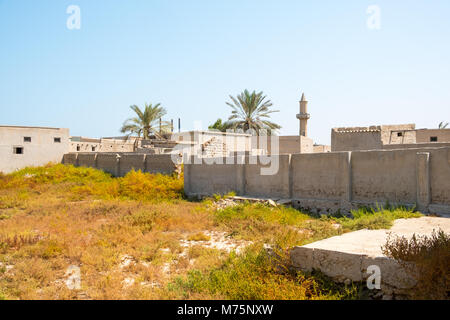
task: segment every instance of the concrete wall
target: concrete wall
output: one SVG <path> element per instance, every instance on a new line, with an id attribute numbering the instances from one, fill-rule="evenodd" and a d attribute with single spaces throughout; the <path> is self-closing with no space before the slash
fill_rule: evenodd
<path id="1" fill-rule="evenodd" d="M 383 145 L 383 149 L 385 150 L 404 149 L 408 149 L 429 148 L 450 147 L 450 142 L 443 143 L 435 142 L 429 142 L 427 143 L 420 143 L 404 144 L 398 145 L 400 144 Z"/>
<path id="2" fill-rule="evenodd" d="M 69 129 L 38 127 L 28 127 L 0 126 L 0 172 L 7 173 L 29 166 L 39 166 L 44 165 L 50 162 L 60 163 L 64 154 L 68 152 L 69 148 Z M 22 148 L 23 154 L 14 154 L 14 148 Z M 60 138 L 59 142 L 55 142 L 55 138 Z M 26 140 L 31 139 L 31 141 Z"/>
<path id="3" fill-rule="evenodd" d="M 299 199 L 309 199 L 348 200 L 349 184 L 349 157 L 351 153 L 346 152 L 340 153 L 324 153 L 301 155 L 292 155 L 291 166 L 292 164 L 292 198 Z"/>
<path id="4" fill-rule="evenodd" d="M 147 172 L 152 173 L 170 174 L 179 172 L 181 163 L 181 157 L 178 157 L 176 163 L 172 162 L 172 155 L 168 154 L 156 154 L 152 155 L 131 153 L 69 153 L 64 155 L 63 160 L 63 164 L 71 164 L 76 166 L 80 166 L 96 168 L 104 171 L 110 173 L 115 176 L 123 176 L 127 173 L 132 170 Z"/>
<path id="5" fill-rule="evenodd" d="M 339 127 L 338 129 L 332 129 L 331 134 L 331 152 L 344 151 L 371 150 L 376 150 L 382 148 L 381 134 L 381 130 L 375 129 L 368 129 L 364 131 L 363 129 L 355 128 L 355 130 L 349 130 L 347 131 L 343 130 L 339 131 Z"/>
<path id="6" fill-rule="evenodd" d="M 450 213 L 450 146 L 441 148 L 427 148 L 342 152 L 284 155 L 279 156 L 279 170 L 273 175 L 262 175 L 260 170 L 268 165 L 255 164 L 255 158 L 246 156 L 242 164 L 238 164 L 236 159 L 226 158 L 237 163 L 227 165 L 218 164 L 210 165 L 205 163 L 195 164 L 185 164 L 185 192 L 189 195 L 209 195 L 234 191 L 239 195 L 277 199 L 287 198 L 292 200 L 295 206 L 306 208 L 330 211 L 342 210 L 346 211 L 363 206 L 381 206 L 387 203 L 409 206 L 415 205 L 424 212 Z M 222 159 L 215 159 L 216 163 Z"/>
<path id="7" fill-rule="evenodd" d="M 395 203 L 414 203 L 416 196 L 416 178 L 415 171 L 417 150 L 396 150 L 394 151 L 365 151 L 352 153 L 352 200 L 359 201 L 370 202 L 374 201 L 383 204 L 387 201 Z"/>
<path id="8" fill-rule="evenodd" d="M 246 157 L 244 168 L 245 194 L 249 196 L 258 197 L 265 197 L 268 195 L 272 195 L 272 197 L 283 198 L 290 198 L 290 159 L 291 155 L 279 155 L 278 158 L 279 161 L 277 173 L 273 175 L 261 175 L 261 169 L 264 168 L 269 169 L 270 165 L 262 164 L 259 157 L 252 156 Z"/>
<path id="9" fill-rule="evenodd" d="M 244 193 L 244 164 L 233 164 L 229 165 L 225 164 L 213 164 L 209 165 L 199 164 L 184 164 L 184 178 L 185 188 L 191 195 L 202 195 L 223 194 L 234 191 L 240 194 Z"/>

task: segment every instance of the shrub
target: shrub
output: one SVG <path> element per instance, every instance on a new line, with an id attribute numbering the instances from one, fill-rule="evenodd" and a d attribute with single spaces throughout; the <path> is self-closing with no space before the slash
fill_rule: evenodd
<path id="1" fill-rule="evenodd" d="M 184 187 L 183 179 L 173 176 L 157 174 L 144 173 L 140 171 L 129 171 L 124 178 L 119 178 L 120 187 L 119 192 L 122 197 L 134 200 L 146 200 L 150 201 L 155 200 L 159 200 L 182 199 Z"/>
<path id="2" fill-rule="evenodd" d="M 87 181 L 94 182 L 111 181 L 111 175 L 97 169 L 82 167 L 75 167 L 72 165 L 54 164 L 49 164 L 41 167 L 28 167 L 8 175 L 0 176 L 0 188 L 7 188 L 23 186 L 33 186 L 37 184 L 48 184 L 46 183 L 56 184 L 64 182 L 69 182 L 82 183 Z"/>
<path id="3" fill-rule="evenodd" d="M 188 239 L 190 241 L 209 241 L 211 239 L 210 236 L 205 235 L 203 232 L 200 232 L 189 236 Z"/>
<path id="4" fill-rule="evenodd" d="M 431 237 L 424 236 L 420 237 L 415 235 L 409 240 L 404 237 L 398 237 L 393 240 L 390 236 L 382 249 L 385 255 L 394 259 L 402 266 L 407 273 L 418 282 L 412 293 L 413 298 L 420 299 L 450 299 L 450 234 L 445 234 L 441 229 L 437 232 L 433 230 Z"/>
<path id="5" fill-rule="evenodd" d="M 26 245 L 30 245 L 39 242 L 42 237 L 42 236 L 32 233 L 21 233 L 23 234 L 5 235 L 1 235 L 0 233 L 0 249 L 7 249 L 12 248 L 17 250 Z"/>
<path id="6" fill-rule="evenodd" d="M 352 218 L 345 217 L 339 218 L 335 218 L 336 221 L 339 222 L 346 231 L 351 231 L 363 229 L 368 229 L 372 230 L 377 229 L 387 229 L 391 227 L 396 219 L 409 218 L 414 218 L 422 216 L 422 214 L 403 208 L 381 209 L 376 210 L 372 209 L 367 209 L 363 208 L 361 209 L 352 211 Z"/>
<path id="7" fill-rule="evenodd" d="M 181 291 L 184 298 L 188 298 L 196 293 L 211 294 L 214 296 L 235 300 L 284 300 L 327 299 L 354 298 L 356 291 L 333 287 L 322 290 L 313 276 L 306 276 L 301 273 L 282 274 L 278 272 L 271 262 L 269 257 L 264 250 L 251 249 L 246 251 L 244 255 L 237 256 L 232 253 L 223 265 L 208 272 L 204 273 L 197 270 L 193 270 L 188 273 L 187 277 L 183 278 L 179 277 L 169 285 L 169 289 L 173 291 Z"/>
<path id="8" fill-rule="evenodd" d="M 146 233 L 152 230 L 153 227 L 155 222 L 156 214 L 155 212 L 143 211 L 140 211 L 133 213 L 125 217 L 125 220 L 133 226 L 139 227 L 142 233 Z"/>

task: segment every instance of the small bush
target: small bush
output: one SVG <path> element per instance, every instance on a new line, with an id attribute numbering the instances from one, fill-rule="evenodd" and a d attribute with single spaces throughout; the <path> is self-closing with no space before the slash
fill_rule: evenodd
<path id="1" fill-rule="evenodd" d="M 31 233 L 22 233 L 24 234 L 6 235 L 0 235 L 0 248 L 7 249 L 11 248 L 16 250 L 26 245 L 29 245 L 34 244 L 40 241 L 41 237 L 41 236 Z"/>
<path id="2" fill-rule="evenodd" d="M 375 209 L 361 209 L 352 211 L 352 218 L 345 217 L 339 218 L 334 219 L 341 224 L 345 231 L 351 231 L 363 229 L 368 229 L 372 230 L 379 229 L 389 229 L 393 224 L 396 219 L 409 218 L 414 218 L 422 216 L 422 214 L 408 210 L 405 208 L 394 208 L 389 210 L 385 209 L 373 210 Z"/>
<path id="3" fill-rule="evenodd" d="M 182 292 L 183 298 L 188 298 L 196 294 L 207 294 L 222 298 L 236 300 L 293 300 L 316 299 L 332 299 L 355 298 L 356 291 L 338 289 L 329 287 L 331 290 L 322 290 L 318 284 L 314 277 L 306 277 L 302 273 L 282 274 L 278 272 L 271 262 L 270 258 L 264 250 L 260 250 L 253 249 L 247 251 L 244 255 L 238 256 L 231 254 L 222 266 L 205 273 L 195 270 L 190 271 L 185 279 L 180 277 L 169 285 L 169 290 Z"/>
<path id="4" fill-rule="evenodd" d="M 204 232 L 200 232 L 189 236 L 188 239 L 190 241 L 209 241 L 211 238 L 203 233 Z"/>
<path id="5" fill-rule="evenodd" d="M 154 225 L 156 216 L 157 215 L 153 212 L 143 211 L 139 211 L 137 212 L 132 214 L 125 217 L 125 220 L 133 226 L 135 226 L 139 227 L 143 234 L 144 233 L 151 231 Z"/>
<path id="6" fill-rule="evenodd" d="M 120 186 L 120 191 L 119 189 L 120 196 L 135 200 L 146 200 L 150 201 L 159 200 L 171 200 L 182 199 L 184 192 L 184 180 L 178 177 L 159 174 L 154 174 L 144 173 L 140 171 L 130 171 L 127 175 L 119 180 Z"/>
<path id="7" fill-rule="evenodd" d="M 450 299 L 450 234 L 445 234 L 441 229 L 437 232 L 434 231 L 430 237 L 424 236 L 420 237 L 415 235 L 409 240 L 404 237 L 398 237 L 394 239 L 389 237 L 386 243 L 382 249 L 385 255 L 394 259 L 404 268 L 407 273 L 417 281 L 417 285 L 412 293 L 413 298 L 420 299 Z"/>

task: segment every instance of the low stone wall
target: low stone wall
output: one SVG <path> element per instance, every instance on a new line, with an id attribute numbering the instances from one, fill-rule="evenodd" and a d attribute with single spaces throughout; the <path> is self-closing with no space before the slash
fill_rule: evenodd
<path id="1" fill-rule="evenodd" d="M 229 158 L 201 159 L 197 159 L 198 163 L 185 164 L 185 193 L 194 196 L 203 196 L 234 191 L 239 195 L 244 196 L 277 199 L 291 199 L 294 206 L 315 211 L 333 212 L 339 210 L 347 211 L 363 206 L 382 206 L 388 203 L 395 205 L 416 206 L 423 212 L 450 213 L 450 147 L 392 150 L 361 151 L 284 155 L 278 156 L 278 170 L 272 175 L 263 175 L 260 170 L 269 166 L 260 164 L 255 157 Z"/>
<path id="2" fill-rule="evenodd" d="M 64 155 L 62 163 L 65 164 L 71 164 L 75 166 L 80 166 L 96 168 L 112 174 L 114 176 L 123 176 L 132 170 L 140 170 L 144 172 L 166 174 L 179 173 L 181 166 L 181 157 L 179 157 L 176 163 L 172 162 L 172 154 L 147 154 L 125 153 L 70 153 Z"/>

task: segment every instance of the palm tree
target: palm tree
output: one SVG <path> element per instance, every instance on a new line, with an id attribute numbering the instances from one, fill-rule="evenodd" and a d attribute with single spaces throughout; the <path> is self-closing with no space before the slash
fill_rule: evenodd
<path id="1" fill-rule="evenodd" d="M 208 127 L 209 130 L 219 130 L 217 131 L 225 132 L 226 131 L 226 127 L 225 123 L 223 123 L 221 118 L 219 118 L 215 123 L 209 126 Z"/>
<path id="2" fill-rule="evenodd" d="M 440 122 L 438 127 L 439 129 L 443 129 L 448 128 L 446 127 L 450 124 L 448 122 L 444 123 L 445 122 Z"/>
<path id="3" fill-rule="evenodd" d="M 158 104 L 154 105 L 145 103 L 145 107 L 142 111 L 138 106 L 134 105 L 129 107 L 136 113 L 136 117 L 128 118 L 124 123 L 121 129 L 121 133 L 128 133 L 128 135 L 137 134 L 140 138 L 142 134 L 144 139 L 149 139 L 150 134 L 152 133 L 160 138 L 161 138 L 161 133 L 168 132 L 170 129 L 170 124 L 166 121 L 162 121 L 161 118 L 166 114 L 166 110 Z"/>
<path id="4" fill-rule="evenodd" d="M 264 96 L 262 91 L 257 94 L 254 90 L 251 94 L 247 89 L 236 97 L 230 96 L 232 103 L 226 102 L 233 110 L 231 115 L 225 125 L 227 129 L 241 129 L 245 132 L 248 130 L 255 130 L 258 135 L 260 129 L 266 129 L 268 134 L 272 134 L 272 131 L 276 131 L 282 127 L 268 120 L 270 117 L 270 113 L 279 112 L 278 110 L 270 110 L 269 108 L 273 105 L 270 100 L 266 100 L 266 96 Z"/>

